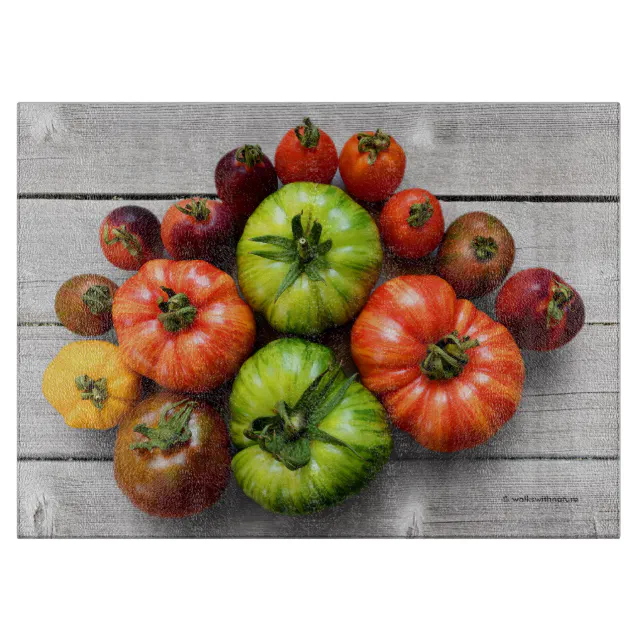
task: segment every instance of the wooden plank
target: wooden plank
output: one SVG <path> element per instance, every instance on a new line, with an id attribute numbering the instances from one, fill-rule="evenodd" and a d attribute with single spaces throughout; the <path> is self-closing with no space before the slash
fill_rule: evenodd
<path id="1" fill-rule="evenodd" d="M 451 458 L 516 457 L 612 457 L 618 455 L 618 395 L 619 385 L 617 360 L 618 326 L 587 325 L 573 342 L 557 351 L 544 354 L 525 352 L 527 375 L 524 396 L 517 416 L 489 443 Z M 25 458 L 111 458 L 115 432 L 73 430 L 66 427 L 61 418 L 42 396 L 41 389 L 42 374 L 48 363 L 66 343 L 79 338 L 62 327 L 19 327 L 19 405 L 19 456 Z M 441 459 L 445 457 L 421 448 L 408 436 L 396 430 L 394 459 Z M 325 342 L 334 349 L 348 370 L 352 369 L 346 332 L 336 332 L 325 337 Z M 213 401 L 226 417 L 229 386 L 224 386 L 213 394 Z M 112 333 L 105 338 L 115 341 Z"/>
<path id="2" fill-rule="evenodd" d="M 584 298 L 587 322 L 618 322 L 619 275 L 618 256 L 618 204 L 548 203 L 442 202 L 447 224 L 463 214 L 475 210 L 488 211 L 500 217 L 514 236 L 517 250 L 513 272 L 529 267 L 544 266 L 552 269 L 575 286 Z M 114 268 L 104 257 L 99 247 L 98 230 L 101 221 L 116 204 L 108 201 L 46 200 L 19 200 L 19 323 L 56 322 L 53 304 L 56 292 L 62 282 L 75 274 L 93 272 L 103 274 L 121 284 L 131 273 Z M 386 254 L 380 282 L 403 273 L 431 272 L 431 260 L 407 262 Z M 236 270 L 234 247 L 222 247 L 219 267 L 234 275 Z M 161 219 L 173 201 L 126 201 L 147 207 Z M 487 312 L 492 313 L 495 294 L 477 302 Z"/>
<path id="3" fill-rule="evenodd" d="M 406 150 L 408 160 L 405 187 L 423 186 L 438 194 L 467 195 L 618 195 L 619 104 L 408 104 L 74 104 L 22 103 L 18 111 L 19 192 L 173 194 L 187 192 L 212 192 L 214 168 L 221 155 L 243 143 L 259 143 L 271 158 L 282 135 L 308 115 L 332 136 L 339 150 L 351 134 L 378 126 L 393 134 Z"/>
<path id="4" fill-rule="evenodd" d="M 98 462 L 24 461 L 19 463 L 19 496 L 18 535 L 25 537 L 619 537 L 618 478 L 620 465 L 616 460 L 503 461 L 391 461 L 365 491 L 336 508 L 306 517 L 281 517 L 268 512 L 243 495 L 233 478 L 220 502 L 199 515 L 184 520 L 167 520 L 147 516 L 132 506 L 113 481 L 112 463 Z"/>

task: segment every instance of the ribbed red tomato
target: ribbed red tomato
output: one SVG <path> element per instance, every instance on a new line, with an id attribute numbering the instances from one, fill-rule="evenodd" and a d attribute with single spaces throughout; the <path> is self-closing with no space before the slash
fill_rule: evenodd
<path id="1" fill-rule="evenodd" d="M 226 273 L 202 260 L 186 261 L 154 260 L 147 263 L 118 289 L 113 302 L 112 316 L 121 352 L 131 368 L 170 390 L 199 392 L 213 389 L 235 374 L 252 349 L 255 337 L 255 321 L 250 308 L 239 296 L 234 280 Z"/>
<path id="2" fill-rule="evenodd" d="M 471 302 L 457 298 L 452 287 L 440 277 L 409 275 L 392 279 L 376 289 L 353 326 L 351 337 L 352 354 L 365 386 L 379 396 L 395 424 L 412 435 L 420 444 L 435 451 L 450 452 L 473 447 L 488 440 L 515 414 L 521 397 L 525 374 L 521 353 L 507 329 L 476 308 Z"/>

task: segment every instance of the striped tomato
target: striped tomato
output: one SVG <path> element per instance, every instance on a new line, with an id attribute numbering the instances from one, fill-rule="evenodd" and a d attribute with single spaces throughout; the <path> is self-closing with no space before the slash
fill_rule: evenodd
<path id="1" fill-rule="evenodd" d="M 522 394 L 525 372 L 521 353 L 508 330 L 475 307 L 471 302 L 457 298 L 452 287 L 440 277 L 408 275 L 392 279 L 375 290 L 353 327 L 351 339 L 352 355 L 362 377 L 362 383 L 379 396 L 395 424 L 412 435 L 420 444 L 435 451 L 451 452 L 476 446 L 492 437 L 516 412 Z"/>
<path id="2" fill-rule="evenodd" d="M 239 296 L 234 280 L 226 273 L 204 261 L 174 261 L 161 259 L 148 262 L 119 288 L 114 298 L 112 310 L 113 321 L 122 355 L 132 369 L 170 390 L 199 392 L 215 388 L 234 375 L 251 351 L 255 337 L 255 322 L 252 312 Z"/>

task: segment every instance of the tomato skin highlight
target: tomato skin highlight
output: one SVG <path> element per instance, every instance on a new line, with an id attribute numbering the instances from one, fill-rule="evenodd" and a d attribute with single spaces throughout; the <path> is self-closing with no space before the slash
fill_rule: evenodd
<path id="1" fill-rule="evenodd" d="M 188 442 L 165 449 L 131 449 L 131 445 L 145 440 L 144 436 L 133 429 L 140 423 L 149 426 L 156 426 L 167 408 L 186 399 L 181 395 L 162 392 L 147 398 L 140 403 L 122 420 L 117 433 L 114 457 L 114 474 L 118 486 L 136 507 L 150 515 L 168 518 L 181 518 L 199 513 L 217 501 L 225 489 L 230 476 L 230 458 L 227 430 L 224 422 L 214 409 L 205 402 L 199 402 L 192 411 L 188 425 L 191 435 Z"/>
<path id="2" fill-rule="evenodd" d="M 174 260 L 189 260 L 200 259 L 214 264 L 218 259 L 218 246 L 231 238 L 233 234 L 234 216 L 228 205 L 219 200 L 205 200 L 209 213 L 203 221 L 183 212 L 179 208 L 187 209 L 194 205 L 194 201 L 190 199 L 184 199 L 170 207 L 163 219 L 161 226 L 161 235 L 165 248 Z"/>
<path id="3" fill-rule="evenodd" d="M 515 245 L 512 236 L 499 219 L 487 213 L 478 211 L 468 213 L 455 220 L 448 228 L 438 251 L 436 265 L 436 273 L 450 283 L 459 297 L 468 298 L 480 297 L 492 291 L 500 285 L 509 273 L 515 258 Z"/>
<path id="4" fill-rule="evenodd" d="M 215 172 L 215 183 L 218 196 L 225 202 L 242 226 L 246 219 L 264 199 L 277 190 L 278 186 L 277 174 L 269 158 L 260 151 L 261 156 L 257 162 L 252 165 L 244 163 L 237 158 L 240 148 L 236 148 L 223 156 L 218 162 Z M 257 146 L 243 146 L 247 147 L 259 147 Z"/>
<path id="5" fill-rule="evenodd" d="M 378 152 L 375 162 L 369 164 L 370 156 L 368 151 L 360 152 L 359 147 L 359 135 L 355 134 L 345 144 L 339 157 L 339 168 L 342 179 L 350 195 L 368 202 L 378 202 L 389 198 L 395 191 L 402 181 L 405 172 L 406 158 L 404 151 L 391 135 L 389 148 Z M 373 137 L 376 133 L 372 131 L 362 133 Z"/>
<path id="6" fill-rule="evenodd" d="M 380 230 L 384 244 L 394 253 L 400 257 L 407 259 L 418 259 L 427 255 L 434 251 L 440 243 L 444 232 L 444 221 L 440 204 L 434 195 L 423 189 L 408 189 L 400 192 L 392 196 L 386 203 L 382 210 L 379 221 Z M 418 227 L 413 225 L 407 220 L 411 217 L 410 210 L 415 204 L 424 205 L 428 203 L 431 210 L 431 215 L 427 221 Z"/>
<path id="7" fill-rule="evenodd" d="M 184 261 L 152 260 L 122 285 L 116 293 L 112 310 L 114 324 L 121 352 L 131 368 L 168 389 L 175 391 L 203 392 L 215 388 L 233 376 L 252 349 L 255 337 L 255 321 L 251 310 L 239 296 L 235 282 L 227 273 L 201 260 Z M 168 314 L 159 306 L 168 307 L 169 295 L 161 287 L 188 298 L 188 309 L 194 308 L 194 318 L 180 316 L 177 331 L 166 328 Z"/>
<path id="8" fill-rule="evenodd" d="M 559 348 L 572 340 L 583 327 L 585 319 L 585 309 L 582 298 L 577 291 L 554 272 L 544 268 L 533 268 L 521 271 L 511 277 L 502 287 L 497 297 L 495 311 L 498 321 L 506 326 L 522 349 L 541 351 L 548 351 Z M 556 320 L 549 312 L 549 305 L 558 289 L 561 293 L 562 287 L 565 293 L 568 288 L 571 299 L 562 303 L 560 309 L 561 320 Z"/>
<path id="9" fill-rule="evenodd" d="M 153 213 L 145 208 L 137 206 L 124 206 L 111 211 L 102 222 L 99 230 L 101 248 L 106 258 L 115 266 L 125 270 L 136 271 L 146 262 L 163 256 L 163 244 L 161 238 L 159 221 Z M 120 235 L 124 242 L 118 240 Z"/>
<path id="10" fill-rule="evenodd" d="M 338 168 L 338 155 L 335 145 L 330 136 L 318 127 L 319 135 L 319 140 L 315 147 L 306 147 L 298 138 L 293 129 L 286 133 L 278 145 L 275 154 L 275 168 L 280 181 L 284 184 L 303 181 L 326 184 L 331 183 Z M 297 128 L 301 137 L 305 128 L 301 126 Z"/>
<path id="11" fill-rule="evenodd" d="M 457 299 L 452 287 L 440 277 L 429 275 L 409 275 L 391 279 L 375 290 L 353 326 L 351 337 L 352 356 L 361 375 L 363 384 L 380 398 L 394 423 L 422 445 L 434 451 L 451 452 L 473 447 L 490 439 L 514 414 L 520 402 L 525 375 L 524 365 L 519 349 L 507 329 L 476 308 L 470 301 Z M 455 331 L 462 340 L 471 340 L 475 346 L 467 349 L 461 373 L 452 377 L 432 379 L 423 368 L 432 348 Z"/>

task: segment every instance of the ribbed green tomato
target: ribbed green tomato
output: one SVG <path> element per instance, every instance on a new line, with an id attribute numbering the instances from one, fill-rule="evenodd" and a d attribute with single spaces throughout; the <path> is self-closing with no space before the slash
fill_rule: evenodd
<path id="1" fill-rule="evenodd" d="M 358 491 L 370 481 L 388 460 L 392 447 L 391 433 L 383 407 L 365 387 L 344 375 L 331 349 L 296 337 L 272 341 L 245 362 L 234 382 L 231 397 L 231 435 L 234 445 L 241 450 L 233 458 L 232 467 L 239 485 L 247 495 L 265 508 L 274 512 L 297 515 L 317 511 L 338 503 Z"/>
<path id="2" fill-rule="evenodd" d="M 370 215 L 338 187 L 298 181 L 285 186 L 264 200 L 249 219 L 237 247 L 238 279 L 243 295 L 252 308 L 263 313 L 273 327 L 279 331 L 305 335 L 316 335 L 330 327 L 343 324 L 352 319 L 364 305 L 379 276 L 382 262 L 382 252 L 378 228 Z"/>

